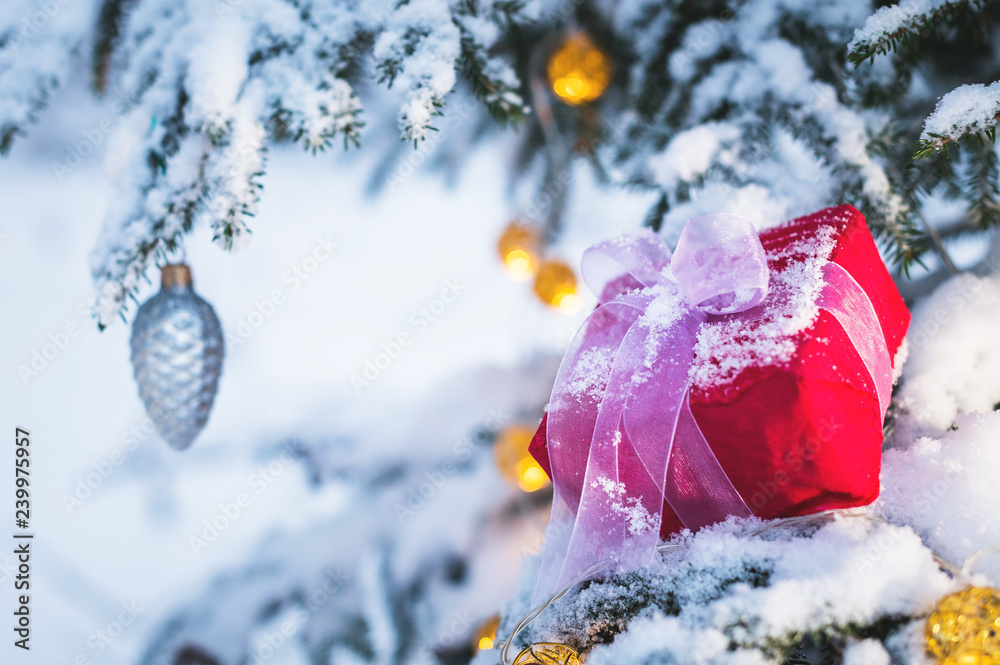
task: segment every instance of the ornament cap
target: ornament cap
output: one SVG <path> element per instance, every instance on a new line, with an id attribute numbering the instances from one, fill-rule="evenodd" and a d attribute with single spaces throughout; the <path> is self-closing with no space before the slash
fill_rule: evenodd
<path id="1" fill-rule="evenodd" d="M 162 267 L 161 272 L 161 289 L 191 286 L 193 282 L 191 272 L 189 266 L 185 264 L 169 264 Z"/>

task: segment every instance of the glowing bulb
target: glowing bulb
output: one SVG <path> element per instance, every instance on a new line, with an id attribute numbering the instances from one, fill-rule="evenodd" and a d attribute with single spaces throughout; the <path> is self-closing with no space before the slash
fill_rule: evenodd
<path id="1" fill-rule="evenodd" d="M 547 67 L 548 76 L 554 94 L 570 105 L 580 105 L 593 101 L 602 95 L 610 82 L 614 67 L 610 59 L 593 41 L 586 33 L 577 32 L 569 35 L 551 55 Z"/>
<path id="2" fill-rule="evenodd" d="M 1000 600 L 1000 590 L 987 587 L 970 587 L 942 598 L 928 618 L 925 625 L 925 636 L 928 653 L 941 665 L 991 665 L 1000 661 Z"/>
<path id="3" fill-rule="evenodd" d="M 494 446 L 494 454 L 498 469 L 503 477 L 511 484 L 519 487 L 522 491 L 533 492 L 543 488 L 550 483 L 544 471 L 532 457 L 528 449 L 536 429 L 526 425 L 512 425 L 502 429 L 498 434 Z"/>
<path id="4" fill-rule="evenodd" d="M 535 643 L 523 650 L 515 659 L 513 665 L 581 665 L 581 660 L 576 650 L 567 645 L 555 643 Z"/>
<path id="5" fill-rule="evenodd" d="M 510 275 L 514 278 L 520 280 L 524 280 L 528 279 L 534 274 L 537 269 L 537 264 L 535 256 L 522 248 L 509 251 L 505 259 L 505 264 Z"/>
<path id="6" fill-rule="evenodd" d="M 519 472 L 519 478 L 518 483 L 520 488 L 526 492 L 534 492 L 546 487 L 549 483 L 548 477 L 544 471 L 533 458 L 529 455 L 518 462 Z"/>
<path id="7" fill-rule="evenodd" d="M 556 307 L 559 311 L 565 314 L 570 315 L 577 313 L 580 308 L 580 302 L 579 298 L 575 292 L 570 292 L 559 296 L 558 303 Z"/>
<path id="8" fill-rule="evenodd" d="M 577 296 L 577 281 L 573 270 L 564 262 L 557 260 L 547 260 L 540 265 L 535 278 L 534 289 L 537 296 L 546 304 L 564 313 L 569 314 L 575 313 L 579 308 L 579 300 Z"/>
<path id="9" fill-rule="evenodd" d="M 498 251 L 509 275 L 514 279 L 523 280 L 531 278 L 538 269 L 538 255 L 541 244 L 541 234 L 535 226 L 514 219 L 505 229 L 498 241 Z"/>
<path id="10" fill-rule="evenodd" d="M 499 626 L 500 617 L 498 614 L 491 617 L 481 624 L 476 630 L 473 637 L 473 650 L 476 651 L 490 650 L 494 648 L 495 644 L 497 630 Z"/>

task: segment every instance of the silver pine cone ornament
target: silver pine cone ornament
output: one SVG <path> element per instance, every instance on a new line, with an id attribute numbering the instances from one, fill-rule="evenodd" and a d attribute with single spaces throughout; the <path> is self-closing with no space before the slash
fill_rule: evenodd
<path id="1" fill-rule="evenodd" d="M 147 412 L 162 437 L 173 447 L 179 450 L 188 448 L 206 424 L 216 394 L 224 352 L 223 336 L 219 320 L 211 305 L 194 292 L 190 268 L 182 263 L 163 266 L 161 273 L 161 290 L 140 307 L 133 323 L 131 342 L 131 358 L 139 391 Z"/>

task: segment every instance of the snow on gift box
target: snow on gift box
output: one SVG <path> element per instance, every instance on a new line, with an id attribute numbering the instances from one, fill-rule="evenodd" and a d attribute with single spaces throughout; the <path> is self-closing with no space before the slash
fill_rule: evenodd
<path id="1" fill-rule="evenodd" d="M 531 452 L 555 483 L 555 498 L 535 599 L 575 579 L 590 566 L 612 556 L 623 565 L 639 565 L 651 557 L 658 540 L 685 527 L 695 529 L 735 515 L 780 518 L 868 504 L 878 495 L 883 422 L 891 391 L 893 368 L 911 317 L 879 255 L 862 214 L 847 204 L 803 217 L 758 234 L 747 220 L 734 215 L 715 215 L 690 221 L 683 230 L 673 257 L 659 236 L 647 231 L 600 244 L 585 253 L 583 269 L 591 288 L 601 295 L 599 307 L 582 328 L 559 370 L 548 411 L 532 441 Z"/>

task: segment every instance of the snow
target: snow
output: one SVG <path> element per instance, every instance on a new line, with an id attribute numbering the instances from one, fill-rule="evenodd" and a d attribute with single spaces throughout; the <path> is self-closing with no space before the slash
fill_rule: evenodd
<path id="1" fill-rule="evenodd" d="M 59 1 L 48 3 L 37 3 L 30 0 L 15 0 L 4 4 L 4 11 L 0 18 L 0 35 L 4 36 L 0 50 L 0 134 L 11 128 L 29 124 L 45 105 L 53 91 L 70 76 L 72 63 L 71 50 L 79 46 L 85 34 L 85 26 L 90 25 L 96 16 L 95 3 Z"/>
<path id="2" fill-rule="evenodd" d="M 905 447 L 899 445 L 885 452 L 883 464 L 882 495 L 874 508 L 894 522 L 911 525 L 931 546 L 958 566 L 978 550 L 994 546 L 1000 541 L 1000 521 L 994 508 L 995 474 L 1000 466 L 997 453 L 1000 446 L 1000 413 L 988 411 L 961 415 L 956 420 L 954 430 L 931 436 L 920 437 Z M 993 585 L 1000 581 L 996 558 L 987 558 L 981 572 L 990 572 Z"/>
<path id="3" fill-rule="evenodd" d="M 760 652 L 788 642 L 790 635 L 833 629 L 839 625 L 868 622 L 878 615 L 903 617 L 903 623 L 921 621 L 934 602 L 957 586 L 939 567 L 918 536 L 908 527 L 873 525 L 864 517 L 845 515 L 825 525 L 820 521 L 813 527 L 780 527 L 755 538 L 737 535 L 755 522 L 732 521 L 692 535 L 681 535 L 673 542 L 681 548 L 640 572 L 598 581 L 555 602 L 527 630 L 519 642 L 554 641 L 590 648 L 588 662 L 613 663 L 659 660 L 704 663 L 713 662 L 736 663 L 765 662 Z M 600 644 L 602 634 L 619 632 L 612 619 L 601 620 L 601 608 L 624 607 L 630 598 L 653 595 L 660 600 L 641 609 L 611 645 Z M 919 657 L 923 643 L 910 640 L 901 647 L 900 659 L 909 662 Z M 861 643 L 854 658 L 870 656 L 885 661 L 887 657 L 873 645 Z M 517 617 L 520 607 L 514 605 L 509 612 Z"/>
<path id="4" fill-rule="evenodd" d="M 940 569 L 934 557 L 938 555 L 958 569 L 971 555 L 1000 543 L 1000 514 L 995 509 L 995 480 L 1000 472 L 1000 387 L 994 331 L 1000 323 L 1000 279 L 969 274 L 955 277 L 914 310 L 912 327 L 900 359 L 908 355 L 894 404 L 893 427 L 883 461 L 881 496 L 871 507 L 842 512 L 832 523 L 771 528 L 756 536 L 740 535 L 759 523 L 734 520 L 693 534 L 686 532 L 674 538 L 661 563 L 580 587 L 544 611 L 518 638 L 518 643 L 555 640 L 589 650 L 588 662 L 617 663 L 656 660 L 705 663 L 759 663 L 776 644 L 795 645 L 798 636 L 816 630 L 835 637 L 840 626 L 869 623 L 877 615 L 901 622 L 884 643 L 845 635 L 844 663 L 924 662 L 923 621 L 938 598 L 970 583 L 992 586 L 1000 584 L 1000 556 L 985 557 L 971 570 L 972 578 L 954 579 Z M 508 606 L 501 635 L 526 611 L 529 595 L 522 593 Z M 619 615 L 637 598 L 653 598 L 634 614 Z M 820 257 L 830 249 L 819 241 L 813 249 Z"/>
<path id="5" fill-rule="evenodd" d="M 739 130 L 735 126 L 715 123 L 699 126 L 675 136 L 668 145 L 665 151 L 650 160 L 650 167 L 658 183 L 665 188 L 672 188 L 680 181 L 691 181 L 697 176 L 704 174 L 725 143 L 734 141 L 739 135 Z"/>
<path id="6" fill-rule="evenodd" d="M 949 6 L 961 4 L 955 0 L 903 0 L 897 4 L 881 7 L 865 21 L 864 25 L 856 30 L 853 38 L 848 47 L 849 52 L 861 47 L 881 43 L 897 33 L 912 30 L 934 14 Z"/>
<path id="7" fill-rule="evenodd" d="M 766 252 L 769 261 L 793 257 L 802 257 L 782 271 L 771 271 L 768 297 L 764 301 L 759 325 L 749 325 L 747 321 L 738 318 L 722 317 L 707 321 L 699 331 L 695 351 L 695 361 L 690 372 L 693 387 L 706 390 L 729 383 L 746 368 L 788 363 L 797 349 L 795 336 L 810 327 L 819 313 L 817 301 L 823 288 L 822 269 L 836 245 L 836 238 L 832 228 L 826 227 L 818 234 L 798 240 L 777 251 L 773 250 Z"/>
<path id="8" fill-rule="evenodd" d="M 959 414 L 991 411 L 1000 401 L 1000 354 L 995 345 L 997 325 L 1000 320 L 1000 279 L 995 276 L 981 277 L 975 274 L 964 274 L 951 279 L 913 310 L 913 318 L 908 335 L 910 357 L 903 371 L 902 384 L 895 399 L 896 404 L 920 433 L 948 430 Z M 939 362 L 940 358 L 949 358 L 947 363 Z"/>
<path id="9" fill-rule="evenodd" d="M 405 141 L 418 141 L 425 139 L 432 125 L 437 106 L 443 104 L 444 96 L 455 86 L 455 63 L 460 53 L 460 30 L 452 24 L 448 3 L 441 0 L 416 0 L 403 6 L 394 15 L 375 45 L 374 58 L 381 62 L 405 62 L 403 72 L 393 84 L 406 91 L 406 100 L 399 113 L 399 128 Z"/>
<path id="10" fill-rule="evenodd" d="M 375 38 L 374 59 L 363 62 L 375 77 L 391 69 L 399 124 L 397 136 L 410 143 L 427 139 L 457 83 L 457 71 L 474 59 L 491 91 L 484 101 L 516 109 L 523 106 L 514 69 L 490 51 L 500 34 L 495 13 L 470 6 L 454 7 L 444 0 L 418 0 L 406 3 L 333 3 L 323 0 L 289 3 L 282 0 L 157 0 L 128 4 L 108 73 L 109 88 L 132 99 L 126 114 L 137 118 L 117 128 L 124 136 L 114 139 L 121 172 L 119 201 L 109 212 L 105 231 L 93 254 L 93 275 L 99 291 L 108 293 L 95 310 L 104 325 L 118 317 L 144 274 L 168 251 L 166 246 L 203 218 L 211 219 L 217 242 L 227 249 L 243 249 L 250 242 L 248 219 L 257 213 L 261 193 L 259 180 L 269 143 L 290 138 L 313 152 L 342 140 L 345 146 L 357 142 L 363 121 L 361 101 L 345 73 L 359 41 Z M 53 92 L 66 83 L 72 67 L 83 66 L 72 54 L 89 51 L 98 3 L 54 1 L 47 3 L 22 3 L 5 9 L 0 52 L 0 134 L 13 138 L 35 121 Z M 375 99 L 372 106 L 379 108 L 386 100 Z"/>
<path id="11" fill-rule="evenodd" d="M 828 34 L 833 42 L 843 42 L 871 10 L 867 3 L 822 2 L 806 4 L 781 0 L 753 0 L 691 25 L 676 35 L 669 7 L 658 3 L 643 3 L 621 10 L 620 22 L 633 18 L 627 30 L 643 43 L 659 39 L 680 40 L 680 47 L 669 53 L 666 65 L 671 77 L 684 84 L 669 91 L 652 118 L 628 120 L 623 133 L 648 138 L 648 147 L 641 141 L 630 142 L 620 182 L 635 180 L 655 182 L 670 204 L 663 225 L 673 239 L 687 218 L 718 212 L 731 212 L 745 216 L 762 228 L 850 199 L 877 212 L 871 219 L 893 224 L 905 208 L 902 199 L 893 193 L 882 163 L 867 153 L 872 136 L 883 134 L 888 120 L 877 112 L 860 112 L 844 104 L 830 81 L 817 80 L 807 57 L 807 49 L 789 42 L 782 17 L 793 16 L 805 25 Z M 630 94 L 638 100 L 661 78 L 658 48 L 640 49 L 631 70 Z M 721 126 L 727 129 L 724 136 L 717 135 Z"/>
<path id="12" fill-rule="evenodd" d="M 890 665 L 890 655 L 879 641 L 869 638 L 850 644 L 845 650 L 843 656 L 843 661 L 844 665 Z"/>
<path id="13" fill-rule="evenodd" d="M 989 85 L 977 84 L 962 85 L 941 97 L 934 111 L 925 121 L 920 140 L 931 141 L 946 139 L 957 140 L 968 133 L 979 132 L 995 127 L 1000 113 L 1000 80 Z"/>
<path id="14" fill-rule="evenodd" d="M 600 347 L 584 350 L 572 367 L 572 372 L 568 378 L 567 388 L 569 393 L 579 398 L 584 398 L 591 403 L 599 403 L 603 396 L 615 357 L 615 350 L 607 348 Z"/>

